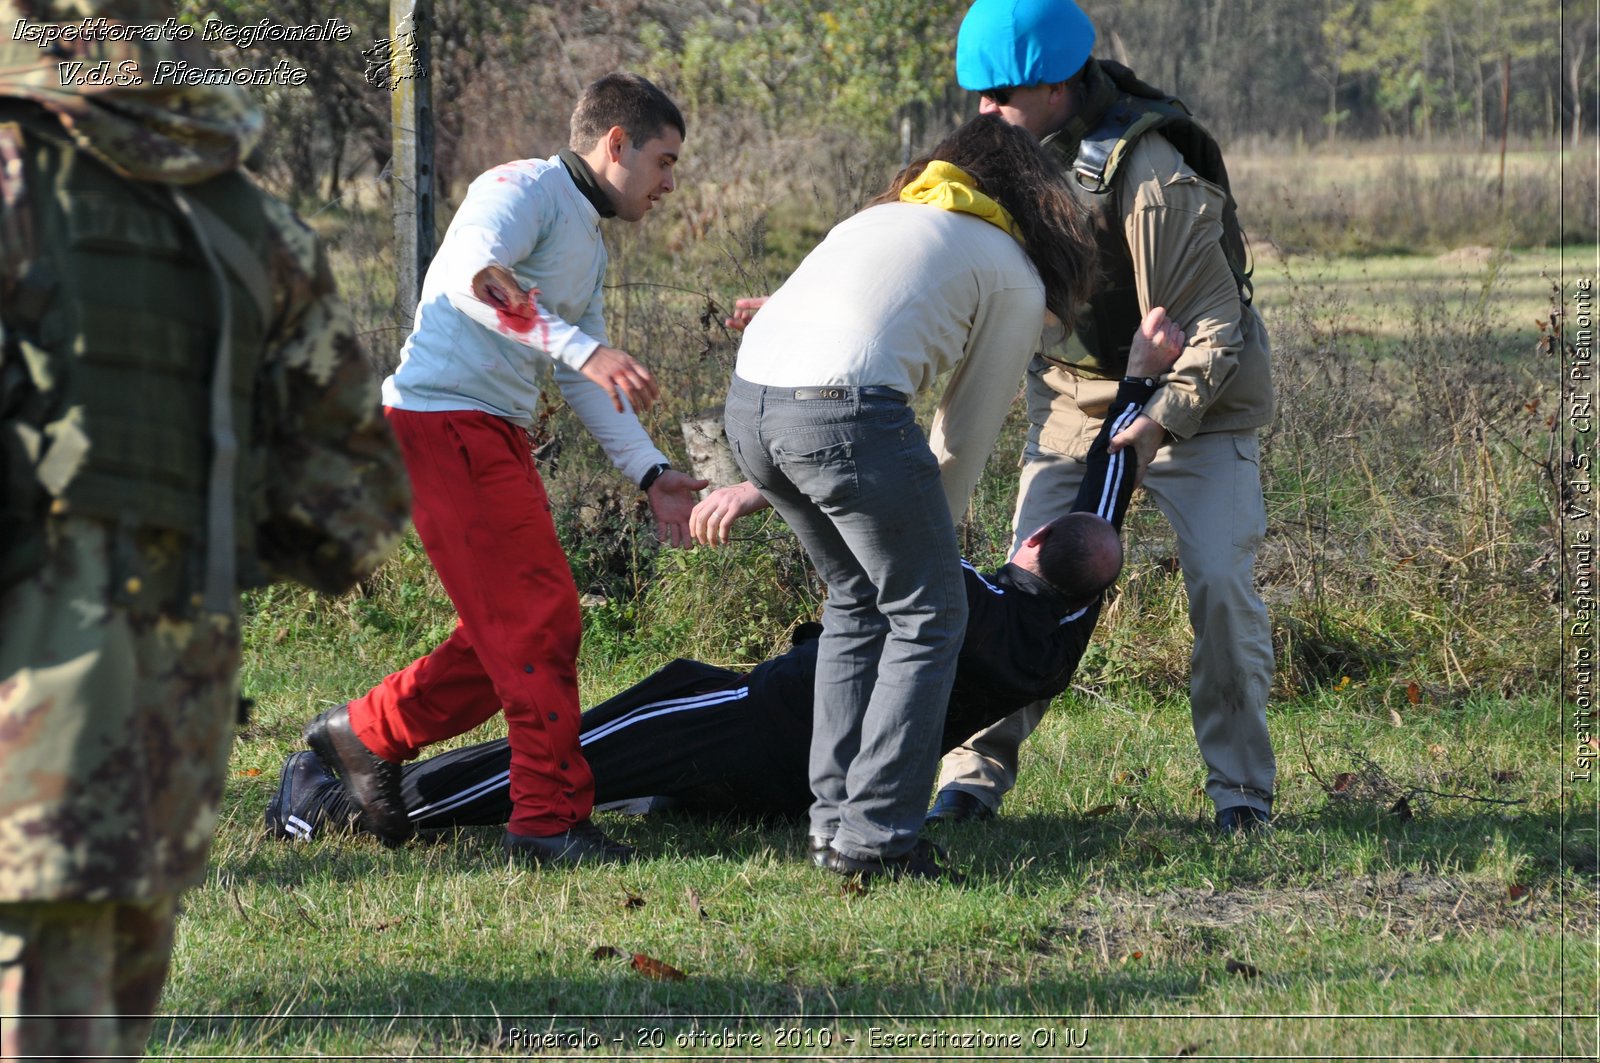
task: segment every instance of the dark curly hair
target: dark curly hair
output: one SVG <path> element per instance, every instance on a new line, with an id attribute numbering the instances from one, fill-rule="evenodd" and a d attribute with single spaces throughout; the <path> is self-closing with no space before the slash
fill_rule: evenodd
<path id="1" fill-rule="evenodd" d="M 958 167 L 972 177 L 976 186 L 1008 211 L 1022 237 L 1025 251 L 1044 282 L 1047 308 L 1064 322 L 1071 322 L 1074 306 L 1088 298 L 1096 277 L 1093 241 L 1084 215 L 1065 186 L 1063 177 L 1033 135 L 993 114 L 977 116 L 954 131 L 927 154 L 900 171 L 872 204 L 896 202 L 902 189 L 932 161 L 942 161 Z"/>

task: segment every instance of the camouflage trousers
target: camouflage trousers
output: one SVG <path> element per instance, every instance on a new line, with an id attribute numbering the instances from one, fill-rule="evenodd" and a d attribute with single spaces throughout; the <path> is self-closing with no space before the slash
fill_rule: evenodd
<path id="1" fill-rule="evenodd" d="M 176 897 L 170 896 L 142 902 L 43 902 L 0 905 L 0 1058 L 31 1059 L 66 1055 L 93 1058 L 142 1055 L 168 967 L 174 931 Z"/>
<path id="2" fill-rule="evenodd" d="M 0 1016 L 9 1055 L 15 1029 L 24 1055 L 107 1054 L 116 1042 L 142 1039 L 148 1023 L 88 1017 L 152 1012 L 168 963 L 176 898 L 203 875 L 220 806 L 237 709 L 236 682 L 240 653 L 236 618 L 205 613 L 192 602 L 192 549 L 183 537 L 168 533 L 118 533 L 96 520 L 62 519 L 51 522 L 52 551 L 42 570 L 0 593 L 0 978 Z M 79 1019 L 15 1021 L 28 1014 L 73 1014 Z M 93 1035 L 101 1049 L 71 1048 Z"/>

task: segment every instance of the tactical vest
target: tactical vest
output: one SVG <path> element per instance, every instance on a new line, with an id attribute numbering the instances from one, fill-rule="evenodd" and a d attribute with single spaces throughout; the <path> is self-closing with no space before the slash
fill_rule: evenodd
<path id="1" fill-rule="evenodd" d="M 84 516 L 106 521 L 124 530 L 163 529 L 190 537 L 199 591 L 199 568 L 214 563 L 206 538 L 231 535 L 237 545 L 222 567 L 237 586 L 262 582 L 253 541 L 263 473 L 252 417 L 271 299 L 264 271 L 221 267 L 212 236 L 197 236 L 196 211 L 220 241 L 237 240 L 258 261 L 269 234 L 258 191 L 240 174 L 225 174 L 182 190 L 182 203 L 167 186 L 127 181 L 69 143 L 52 120 L 28 106 L 5 105 L 0 112 L 21 157 L 6 160 L 7 251 L 21 275 L 0 260 L 7 295 L 0 303 L 0 411 L 5 533 L 0 544 L 0 585 L 38 568 L 47 544 L 44 514 Z M 218 364 L 221 321 L 230 319 L 227 367 Z M 213 462 L 230 433 L 236 442 L 236 458 Z M 232 381 L 213 390 L 214 377 L 228 369 Z"/>
<path id="2" fill-rule="evenodd" d="M 1141 321 L 1132 256 L 1123 227 L 1123 214 L 1116 183 L 1119 169 L 1140 137 L 1152 131 L 1161 132 L 1199 177 L 1222 188 L 1225 194 L 1222 245 L 1245 305 L 1250 304 L 1252 293 L 1246 246 L 1220 147 L 1180 100 L 1151 88 L 1118 63 L 1097 61 L 1119 91 L 1099 122 L 1080 141 L 1070 161 L 1068 184 L 1075 198 L 1089 212 L 1101 276 L 1088 306 L 1079 311 L 1074 326 L 1075 343 L 1069 350 L 1059 346 L 1048 357 L 1082 374 L 1116 379 L 1125 374 L 1132 338 Z M 1053 145 L 1062 157 L 1072 148 Z"/>

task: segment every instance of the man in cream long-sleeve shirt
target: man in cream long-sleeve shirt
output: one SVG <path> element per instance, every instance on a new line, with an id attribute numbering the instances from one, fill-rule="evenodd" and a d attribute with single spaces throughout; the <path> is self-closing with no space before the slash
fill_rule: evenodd
<path id="1" fill-rule="evenodd" d="M 503 707 L 508 725 L 512 811 L 504 846 L 514 856 L 564 863 L 629 860 L 633 851 L 605 837 L 592 823 L 593 778 L 578 746 L 579 708 L 575 669 L 580 631 L 577 595 L 527 439 L 543 388 L 552 375 L 565 397 L 620 470 L 647 492 L 663 539 L 686 542 L 686 523 L 702 481 L 673 472 L 628 405 L 648 406 L 659 392 L 651 373 L 627 354 L 608 345 L 602 314 L 602 286 L 608 261 L 598 225 L 603 216 L 638 222 L 674 185 L 672 174 L 686 129 L 679 110 L 655 85 L 634 75 L 611 74 L 586 89 L 573 113 L 571 147 L 549 160 L 520 160 L 495 168 L 474 181 L 431 266 L 399 368 L 383 384 L 383 398 L 412 479 L 417 530 L 460 619 L 451 638 L 362 697 L 312 720 L 305 737 L 326 763 L 338 769 L 368 828 L 394 844 L 412 832 L 400 794 L 399 765 L 429 744 L 467 731 Z"/>

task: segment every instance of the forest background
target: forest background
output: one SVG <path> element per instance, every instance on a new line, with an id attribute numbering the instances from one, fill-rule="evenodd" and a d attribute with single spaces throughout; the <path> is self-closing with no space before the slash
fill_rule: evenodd
<path id="1" fill-rule="evenodd" d="M 1028 748 L 1022 781 L 997 824 L 942 833 L 973 882 L 961 892 L 907 884 L 842 895 L 803 864 L 799 827 L 657 817 L 606 823 L 655 857 L 629 869 L 540 876 L 504 866 L 490 829 L 388 852 L 367 841 L 287 846 L 266 837 L 259 817 L 304 721 L 441 641 L 454 617 L 415 540 L 360 589 L 337 600 L 278 586 L 248 598 L 244 686 L 257 708 L 241 737 L 211 876 L 190 898 L 154 1048 L 173 1053 L 514 1054 L 512 1026 L 602 1038 L 637 1053 L 715 1054 L 674 1040 L 708 1028 L 811 1031 L 801 1054 L 863 1054 L 868 1024 L 913 1033 L 950 1014 L 972 1030 L 1090 1032 L 1100 1052 L 1166 1056 L 1489 1054 L 1586 1058 L 1595 1054 L 1597 815 L 1594 785 L 1574 773 L 1600 745 L 1575 727 L 1569 616 L 1584 591 L 1562 545 L 1582 522 L 1572 482 L 1596 457 L 1593 430 L 1577 431 L 1560 380 L 1579 350 L 1570 315 L 1596 264 L 1597 9 L 1588 0 L 1133 0 L 1089 5 L 1105 54 L 1182 97 L 1223 143 L 1255 259 L 1257 301 L 1272 334 L 1279 415 L 1261 436 L 1270 529 L 1257 567 L 1279 659 L 1270 717 L 1280 766 L 1276 832 L 1252 845 L 1214 841 L 1186 709 L 1189 632 L 1171 535 L 1148 505 L 1129 517 L 1130 562 L 1076 681 Z M 951 77 L 960 1 L 614 0 L 505 5 L 439 0 L 430 33 L 440 233 L 470 179 L 506 159 L 550 155 L 564 143 L 571 99 L 610 68 L 644 72 L 681 101 L 690 127 L 677 188 L 643 226 L 608 225 L 611 338 L 653 366 L 666 389 L 647 421 L 658 443 L 687 464 L 680 425 L 721 401 L 737 345 L 720 321 L 735 297 L 772 290 L 828 228 L 879 190 L 902 160 L 976 110 Z M 584 603 L 583 702 L 592 705 L 678 655 L 741 668 L 774 652 L 818 606 L 820 589 L 782 522 L 756 519 L 724 550 L 658 550 L 639 501 L 556 401 L 535 440 Z M 362 53 L 389 34 L 384 4 L 339 4 L 350 42 L 268 43 L 222 55 L 231 66 L 264 66 L 281 57 L 308 71 L 306 86 L 259 91 L 271 129 L 252 166 L 323 235 L 376 369 L 392 367 L 410 321 L 395 305 L 388 92 Z M 982 566 L 1005 560 L 1023 424 L 1017 409 L 961 529 L 963 552 Z M 330 17 L 326 4 L 182 3 L 186 17 L 306 25 Z"/>

